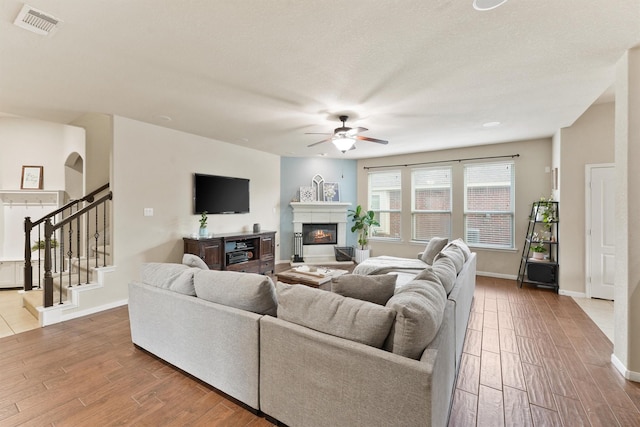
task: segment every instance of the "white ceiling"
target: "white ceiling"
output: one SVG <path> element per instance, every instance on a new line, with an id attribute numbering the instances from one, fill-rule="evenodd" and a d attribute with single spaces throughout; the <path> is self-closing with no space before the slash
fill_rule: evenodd
<path id="1" fill-rule="evenodd" d="M 57 33 L 47 38 L 11 25 L 24 3 L 11 0 L 0 0 L 0 112 L 67 124 L 86 112 L 115 114 L 285 156 L 308 156 L 326 152 L 330 157 L 362 158 L 543 137 L 571 124 L 614 82 L 615 64 L 625 50 L 640 43 L 640 0 L 511 0 L 499 8 L 485 12 L 474 11 L 471 0 L 108 0 L 29 0 L 29 4 L 64 21 Z M 343 155 L 329 143 L 306 148 L 323 137 L 304 132 L 329 132 L 340 125 L 336 117 L 344 112 L 352 117 L 346 125 L 370 128 L 362 135 L 391 141 L 387 146 L 359 141 L 356 149 Z M 500 127 L 483 128 L 483 122 L 501 121 Z"/>

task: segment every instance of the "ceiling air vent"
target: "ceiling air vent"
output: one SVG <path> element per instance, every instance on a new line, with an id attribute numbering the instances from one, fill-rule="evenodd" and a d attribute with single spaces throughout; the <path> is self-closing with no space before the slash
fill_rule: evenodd
<path id="1" fill-rule="evenodd" d="M 40 35 L 52 35 L 57 29 L 62 22 L 62 21 L 46 13 L 36 9 L 26 4 L 25 4 L 13 23 L 20 27 Z"/>

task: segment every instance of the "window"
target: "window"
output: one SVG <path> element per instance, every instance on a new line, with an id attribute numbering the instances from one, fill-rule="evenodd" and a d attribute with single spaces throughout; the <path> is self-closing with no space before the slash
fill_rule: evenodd
<path id="1" fill-rule="evenodd" d="M 452 167 L 438 167 L 436 168 L 414 169 L 412 173 L 412 239 L 425 241 L 435 237 L 450 237 L 451 231 L 452 187 Z"/>
<path id="2" fill-rule="evenodd" d="M 379 227 L 373 227 L 372 236 L 378 238 L 400 239 L 401 227 L 401 172 L 398 170 L 378 172 L 370 172 L 368 178 L 368 201 L 369 209 L 375 211 L 375 216 L 380 225 Z"/>
<path id="3" fill-rule="evenodd" d="M 501 162 L 486 164 L 473 164 L 465 165 L 464 174 L 465 198 L 464 202 L 465 230 L 465 240 L 469 245 L 498 248 L 514 248 L 514 162 Z"/>

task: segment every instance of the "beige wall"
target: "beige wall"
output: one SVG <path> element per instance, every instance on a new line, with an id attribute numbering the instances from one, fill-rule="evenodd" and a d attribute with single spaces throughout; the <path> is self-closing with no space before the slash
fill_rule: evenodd
<path id="1" fill-rule="evenodd" d="M 0 117 L 0 190 L 19 190 L 21 185 L 21 169 L 23 165 L 43 166 L 43 180 L 44 190 L 65 190 L 65 177 L 64 164 L 70 153 L 75 152 L 84 157 L 85 153 L 85 134 L 82 128 L 30 119 L 20 118 Z"/>
<path id="2" fill-rule="evenodd" d="M 615 151 L 616 183 L 616 252 L 615 301 L 614 356 L 612 360 L 618 369 L 628 378 L 640 382 L 640 339 L 637 331 L 640 327 L 640 276 L 640 236 L 636 236 L 640 229 L 640 187 L 639 183 L 640 165 L 640 48 L 635 48 L 628 51 L 619 61 L 616 78 Z"/>
<path id="3" fill-rule="evenodd" d="M 559 143 L 559 159 L 560 189 L 559 193 L 560 213 L 559 241 L 560 245 L 560 285 L 562 292 L 570 294 L 585 294 L 586 278 L 586 237 L 585 222 L 586 196 L 585 167 L 589 164 L 614 163 L 614 103 L 594 104 L 570 127 L 560 130 Z"/>
<path id="4" fill-rule="evenodd" d="M 89 113 L 72 122 L 73 125 L 82 127 L 86 129 L 86 156 L 84 164 L 85 168 L 85 190 L 83 195 L 92 191 L 109 182 L 112 149 L 113 143 L 113 133 L 112 116 L 103 114 Z"/>
<path id="5" fill-rule="evenodd" d="M 199 215 L 192 214 L 192 176 L 194 172 L 250 178 L 251 204 L 249 214 L 226 215 L 209 215 L 208 232 L 217 233 L 251 231 L 253 223 L 261 223 L 263 230 L 278 230 L 279 218 L 280 158 L 274 155 L 116 116 L 113 120 L 113 173 L 111 185 L 114 194 L 113 207 L 113 227 L 114 263 L 116 270 L 108 281 L 113 288 L 112 299 L 120 295 L 126 299 L 126 284 L 138 277 L 140 264 L 144 262 L 180 262 L 183 252 L 182 237 L 197 233 Z M 143 216 L 143 208 L 154 208 L 154 217 Z M 279 242 L 279 232 L 275 241 Z"/>
<path id="6" fill-rule="evenodd" d="M 367 171 L 364 167 L 412 164 L 417 163 L 460 159 L 477 157 L 519 155 L 520 157 L 513 159 L 515 163 L 515 201 L 516 205 L 515 218 L 515 250 L 491 250 L 474 248 L 478 255 L 478 272 L 499 277 L 515 278 L 517 275 L 532 202 L 551 194 L 551 173 L 544 170 L 551 165 L 551 138 L 541 139 L 421 153 L 408 155 L 360 160 L 358 164 L 358 202 L 366 207 L 367 202 Z M 411 241 L 411 194 L 410 167 L 398 167 L 402 172 L 403 197 L 402 222 L 402 238 L 400 242 L 387 242 L 371 240 L 372 255 L 389 255 L 405 257 L 415 257 L 418 252 L 424 250 L 425 244 Z M 452 238 L 463 237 L 463 211 L 464 207 L 463 174 L 463 162 L 449 162 L 453 169 L 453 199 Z"/>

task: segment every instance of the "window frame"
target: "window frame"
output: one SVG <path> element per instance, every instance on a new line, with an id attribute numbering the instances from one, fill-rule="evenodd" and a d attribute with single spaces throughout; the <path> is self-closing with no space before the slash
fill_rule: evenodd
<path id="1" fill-rule="evenodd" d="M 399 225 L 400 229 L 397 237 L 389 236 L 380 236 L 376 235 L 376 230 L 380 227 L 371 227 L 371 230 L 369 240 L 392 241 L 402 241 L 402 201 L 403 197 L 402 174 L 402 170 L 398 169 L 388 169 L 390 170 L 373 171 L 369 171 L 367 177 L 367 203 L 368 209 L 375 212 L 375 218 L 379 221 L 382 213 L 394 214 L 398 214 L 400 221 Z M 371 179 L 373 175 L 380 174 L 384 174 L 387 173 L 397 173 L 400 178 L 399 181 L 399 186 L 397 190 L 400 198 L 398 209 L 380 209 L 381 201 L 378 194 L 372 194 L 372 190 Z M 377 209 L 372 208 L 374 196 L 378 196 L 377 204 L 378 204 Z"/>
<path id="2" fill-rule="evenodd" d="M 463 208 L 463 233 L 466 243 L 471 247 L 486 249 L 503 250 L 514 250 L 515 248 L 515 192 L 515 161 L 500 161 L 502 162 L 470 163 L 463 166 L 463 195 L 464 199 Z M 506 211 L 502 210 L 468 210 L 468 190 L 469 186 L 467 180 L 467 168 L 481 166 L 488 166 L 490 165 L 497 165 L 504 166 L 509 165 L 511 169 L 510 189 L 509 193 L 510 201 L 510 210 Z M 469 214 L 504 215 L 510 215 L 511 241 L 508 245 L 469 242 L 467 238 L 468 232 L 468 224 L 467 219 Z M 478 185 L 480 188 L 482 185 Z M 488 187 L 486 184 L 484 187 Z"/>
<path id="3" fill-rule="evenodd" d="M 416 236 L 416 214 L 446 213 L 449 216 L 448 221 L 449 222 L 448 227 L 449 231 L 448 235 L 436 236 L 439 237 L 445 237 L 450 239 L 452 234 L 453 220 L 453 167 L 449 165 L 447 166 L 419 167 L 411 169 L 411 240 L 415 242 L 427 242 L 431 239 L 418 239 Z M 433 187 L 436 188 L 448 188 L 449 192 L 449 210 L 428 210 L 416 209 L 416 192 L 415 177 L 417 172 L 429 170 L 446 170 L 449 175 L 449 183 L 448 187 Z"/>

